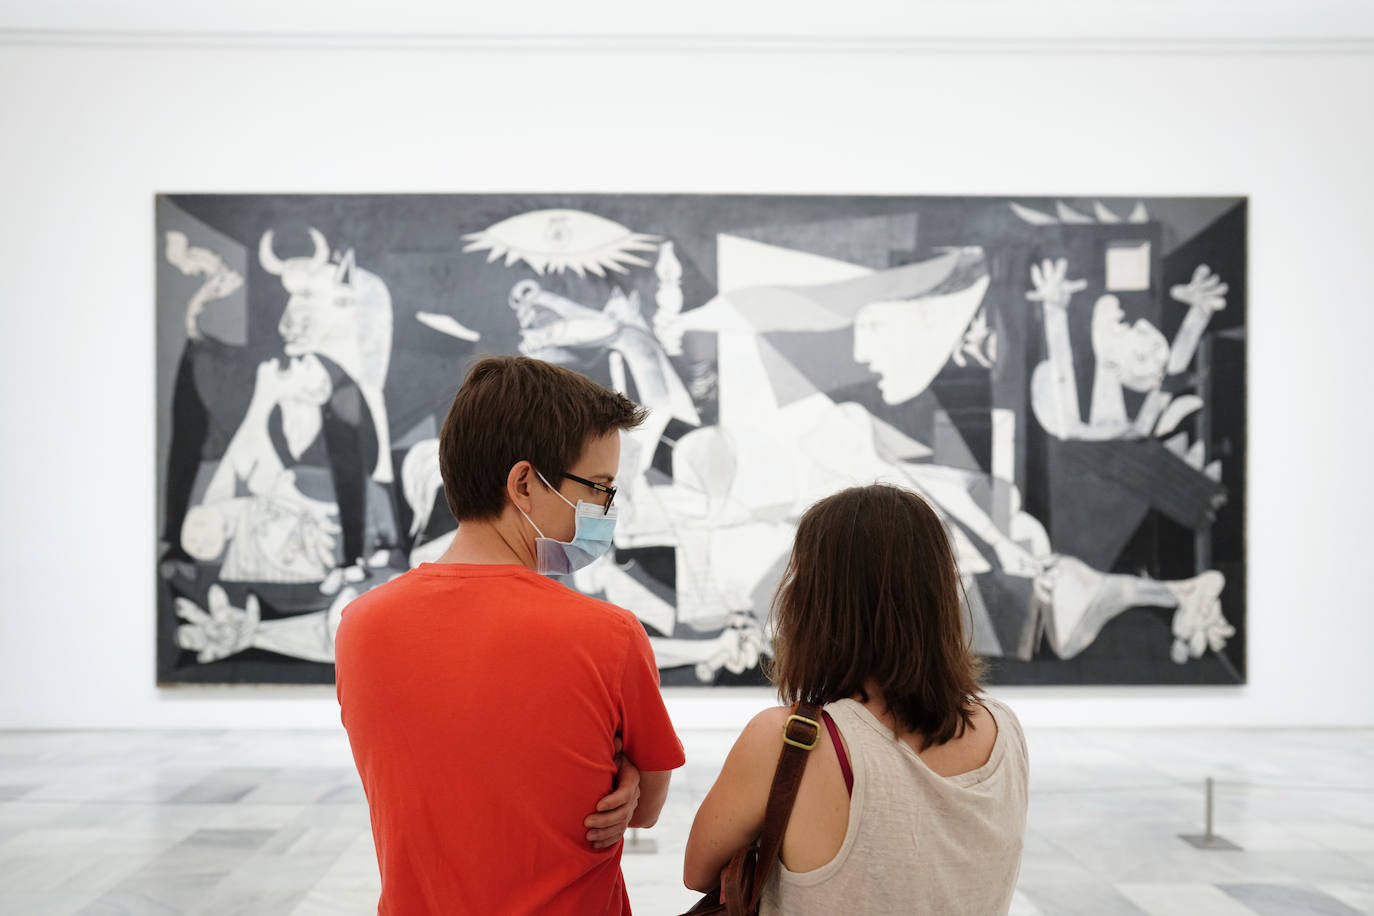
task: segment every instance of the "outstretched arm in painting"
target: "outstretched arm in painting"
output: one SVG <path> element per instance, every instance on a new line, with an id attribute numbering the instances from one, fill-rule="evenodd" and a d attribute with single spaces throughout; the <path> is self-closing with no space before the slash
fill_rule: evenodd
<path id="1" fill-rule="evenodd" d="M 189 341 L 196 342 L 203 340 L 204 336 L 199 326 L 199 316 L 209 303 L 228 296 L 243 286 L 243 276 L 229 267 L 219 255 L 210 249 L 190 246 L 188 237 L 183 233 L 175 231 L 166 232 L 166 244 L 165 255 L 169 263 L 188 276 L 205 276 L 205 282 L 189 299 L 184 318 L 185 333 Z"/>
<path id="2" fill-rule="evenodd" d="M 341 590 L 327 610 L 262 621 L 258 597 L 249 593 L 242 608 L 233 607 L 222 586 L 215 584 L 208 591 L 208 609 L 203 609 L 187 598 L 176 598 L 177 614 L 186 622 L 178 627 L 177 640 L 182 649 L 197 652 L 197 661 L 204 664 L 253 648 L 314 662 L 329 663 L 334 662 L 334 638 L 343 610 L 358 594 L 352 589 Z"/>
<path id="3" fill-rule="evenodd" d="M 210 587 L 208 593 L 208 609 L 202 609 L 191 600 L 179 597 L 175 600 L 176 612 L 186 623 L 178 626 L 177 641 L 181 648 L 197 653 L 197 660 L 203 665 L 242 651 L 250 646 L 260 621 L 260 611 L 257 596 L 249 595 L 243 608 L 232 607 L 224 589 L 217 584 Z"/>
<path id="4" fill-rule="evenodd" d="M 1079 408 L 1072 347 L 1069 331 L 1068 310 L 1073 294 L 1086 288 L 1086 280 L 1068 280 L 1067 275 L 1067 260 L 1062 258 L 1055 261 L 1045 260 L 1040 264 L 1031 264 L 1032 290 L 1026 293 L 1026 299 L 1042 303 L 1049 360 L 1050 383 L 1041 392 L 1048 402 L 1045 411 L 1054 427 L 1050 432 L 1060 438 L 1072 438 L 1083 424 Z"/>
<path id="5" fill-rule="evenodd" d="M 1196 268 L 1189 284 L 1173 286 L 1170 291 L 1172 298 L 1191 307 L 1174 339 L 1167 367 L 1169 374 L 1176 374 L 1183 371 L 1190 364 L 1207 326 L 1214 314 L 1224 309 L 1229 287 L 1203 263 Z"/>
<path id="6" fill-rule="evenodd" d="M 764 648 L 764 635 L 756 620 L 749 614 L 738 613 L 730 615 L 726 626 L 717 636 L 707 639 L 657 638 L 649 637 L 659 668 L 671 668 L 692 665 L 699 681 L 710 682 L 721 668 L 735 674 L 741 673 L 757 665 Z"/>

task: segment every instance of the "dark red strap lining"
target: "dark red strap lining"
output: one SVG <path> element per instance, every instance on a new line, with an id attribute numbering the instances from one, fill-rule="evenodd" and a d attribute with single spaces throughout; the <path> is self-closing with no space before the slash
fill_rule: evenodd
<path id="1" fill-rule="evenodd" d="M 852 795 L 853 783 L 853 775 L 847 755 L 837 729 L 829 713 L 822 711 L 824 721 L 835 749 L 848 794 Z"/>

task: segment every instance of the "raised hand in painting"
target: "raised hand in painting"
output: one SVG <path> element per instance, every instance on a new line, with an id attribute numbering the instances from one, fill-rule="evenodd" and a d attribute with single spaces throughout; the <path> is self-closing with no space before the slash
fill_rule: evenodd
<path id="1" fill-rule="evenodd" d="M 1229 286 L 1205 264 L 1201 264 L 1195 270 L 1188 285 L 1173 285 L 1170 290 L 1171 298 L 1195 308 L 1202 309 L 1210 313 L 1224 309 Z"/>
<path id="2" fill-rule="evenodd" d="M 596 810 L 584 820 L 584 826 L 589 827 L 586 837 L 594 849 L 608 848 L 618 843 L 632 820 L 640 798 L 640 772 L 624 754 L 621 738 L 618 734 L 614 739 L 615 761 L 618 767 L 614 790 L 597 803 Z"/>
<path id="3" fill-rule="evenodd" d="M 1045 258 L 1040 264 L 1031 264 L 1032 290 L 1025 293 L 1028 300 L 1041 302 L 1048 308 L 1066 309 L 1073 294 L 1087 287 L 1087 280 L 1067 280 L 1067 259 L 1061 258 L 1054 261 Z"/>
<path id="4" fill-rule="evenodd" d="M 249 648 L 260 621 L 260 608 L 256 596 L 249 595 L 242 609 L 231 606 L 225 590 L 216 583 L 208 591 L 208 613 L 189 599 L 178 597 L 175 602 L 177 615 L 189 622 L 178 627 L 177 640 L 182 649 L 197 652 L 197 660 L 201 663 L 213 662 Z"/>
<path id="5" fill-rule="evenodd" d="M 1169 293 L 1173 299 L 1190 306 L 1189 312 L 1185 317 L 1174 340 L 1166 369 L 1169 374 L 1175 374 L 1183 371 L 1191 361 L 1213 314 L 1224 309 L 1229 286 L 1204 263 L 1195 269 L 1189 284 L 1172 286 Z"/>

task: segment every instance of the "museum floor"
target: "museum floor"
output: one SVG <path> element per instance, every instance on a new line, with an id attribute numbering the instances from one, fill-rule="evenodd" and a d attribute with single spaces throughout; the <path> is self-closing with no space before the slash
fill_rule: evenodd
<path id="1" fill-rule="evenodd" d="M 0 912 L 7 914 L 322 914 L 375 912 L 378 881 L 364 803 L 342 732 L 0 732 Z M 1030 824 L 1013 914 L 1331 914 L 1374 913 L 1374 731 L 1102 731 L 1045 729 L 1029 733 L 1032 767 Z M 658 851 L 626 852 L 623 867 L 637 914 L 677 914 L 694 899 L 679 883 L 681 856 L 690 820 L 733 736 L 715 731 L 684 734 L 690 764 L 677 778 L 659 826 L 642 834 Z M 1242 848 L 1238 851 L 1198 850 L 1178 837 L 1203 828 L 1203 780 L 1216 778 L 1216 832 Z"/>

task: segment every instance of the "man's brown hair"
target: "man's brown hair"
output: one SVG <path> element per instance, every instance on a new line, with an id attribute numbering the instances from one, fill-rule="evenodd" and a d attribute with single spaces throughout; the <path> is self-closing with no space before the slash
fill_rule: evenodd
<path id="1" fill-rule="evenodd" d="M 871 680 L 900 725 L 921 735 L 923 749 L 963 734 L 978 694 L 981 663 L 972 653 L 964 631 L 959 572 L 945 527 L 933 509 L 915 493 L 893 486 L 877 484 L 843 490 L 811 506 L 800 520 L 793 551 L 771 609 L 776 627 L 773 662 L 768 673 L 784 702 L 809 701 L 822 704 L 857 695 L 868 700 L 865 684 Z"/>
<path id="2" fill-rule="evenodd" d="M 564 367 L 528 357 L 497 356 L 484 358 L 472 366 L 453 401 L 441 431 L 439 459 L 446 499 L 453 516 L 458 522 L 494 519 L 502 513 L 506 502 L 506 485 L 511 466 L 526 459 L 556 488 L 562 475 L 578 459 L 589 439 L 620 429 L 631 429 L 641 424 L 647 413 L 624 396 Z"/>

